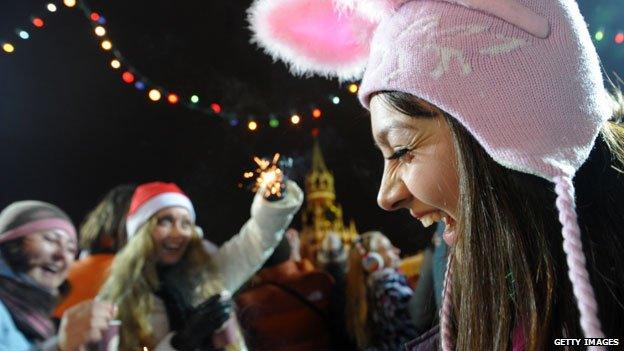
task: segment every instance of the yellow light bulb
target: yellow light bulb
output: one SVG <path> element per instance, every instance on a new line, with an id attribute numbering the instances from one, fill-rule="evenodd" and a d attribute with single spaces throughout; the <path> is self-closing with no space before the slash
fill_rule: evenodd
<path id="1" fill-rule="evenodd" d="M 300 121 L 301 120 L 299 116 L 297 115 L 293 115 L 293 117 L 292 115 L 290 119 L 292 123 L 293 124 L 298 124 Z"/>
<path id="2" fill-rule="evenodd" d="M 76 4 L 76 0 L 63 0 L 64 5 L 68 7 L 74 7 Z"/>
<path id="3" fill-rule="evenodd" d="M 106 33 L 106 32 L 105 28 L 101 26 L 96 26 L 94 30 L 95 34 L 100 37 L 104 36 Z"/>
<path id="4" fill-rule="evenodd" d="M 250 121 L 248 124 L 248 129 L 252 131 L 255 131 L 256 130 L 258 126 L 256 122 L 254 121 Z"/>
<path id="5" fill-rule="evenodd" d="M 115 59 L 113 59 L 110 64 L 112 68 L 116 69 L 120 68 L 121 64 L 119 60 Z"/>
<path id="6" fill-rule="evenodd" d="M 160 100 L 162 95 L 161 94 L 157 89 L 151 89 L 148 94 L 149 98 L 153 101 L 157 101 Z"/>
<path id="7" fill-rule="evenodd" d="M 103 40 L 101 44 L 102 49 L 107 50 L 107 51 L 112 49 L 112 43 L 108 40 Z"/>
<path id="8" fill-rule="evenodd" d="M 2 49 L 7 53 L 13 53 L 15 49 L 15 48 L 12 44 L 8 43 L 4 43 L 2 46 Z"/>
<path id="9" fill-rule="evenodd" d="M 350 92 L 355 94 L 356 92 L 357 94 L 358 89 L 358 85 L 354 83 L 353 83 L 348 86 L 349 93 Z"/>

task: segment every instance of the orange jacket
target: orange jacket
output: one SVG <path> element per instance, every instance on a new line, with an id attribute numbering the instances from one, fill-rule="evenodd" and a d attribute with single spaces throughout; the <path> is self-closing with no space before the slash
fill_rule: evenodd
<path id="1" fill-rule="evenodd" d="M 85 300 L 92 299 L 96 297 L 108 276 L 108 273 L 115 256 L 112 254 L 96 254 L 87 257 L 76 262 L 70 269 L 68 276 L 68 280 L 70 284 L 70 290 L 69 295 L 65 297 L 57 307 L 53 315 L 60 319 L 65 311 L 69 308 Z"/>

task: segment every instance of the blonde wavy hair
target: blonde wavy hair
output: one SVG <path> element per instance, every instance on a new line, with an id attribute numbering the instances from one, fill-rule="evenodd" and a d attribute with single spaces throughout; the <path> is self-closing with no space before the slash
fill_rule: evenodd
<path id="1" fill-rule="evenodd" d="M 145 346 L 152 350 L 156 345 L 157 340 L 155 340 L 149 318 L 153 308 L 153 293 L 159 289 L 164 282 L 161 282 L 157 273 L 157 261 L 155 247 L 151 234 L 157 225 L 157 219 L 154 215 L 149 221 L 144 224 L 122 250 L 115 257 L 109 276 L 98 297 L 116 304 L 118 308 L 117 319 L 121 320 L 122 326 L 120 333 L 120 350 L 138 350 Z M 195 305 L 223 289 L 220 277 L 215 275 L 214 265 L 209 255 L 203 247 L 202 240 L 200 235 L 195 228 L 185 253 L 181 260 L 172 267 L 168 275 L 172 279 L 166 284 L 174 284 L 178 287 L 187 287 L 189 296 Z"/>
<path id="2" fill-rule="evenodd" d="M 373 344 L 373 335 L 372 316 L 370 306 L 372 303 L 366 284 L 368 275 L 362 265 L 363 256 L 354 246 L 350 251 L 348 258 L 348 270 L 346 280 L 346 296 L 348 297 L 345 308 L 345 315 L 347 331 L 352 339 L 356 342 L 358 350 L 365 350 Z M 379 246 L 379 242 L 387 236 L 377 231 L 363 233 L 360 237 L 361 243 L 364 249 L 368 252 L 376 252 Z"/>

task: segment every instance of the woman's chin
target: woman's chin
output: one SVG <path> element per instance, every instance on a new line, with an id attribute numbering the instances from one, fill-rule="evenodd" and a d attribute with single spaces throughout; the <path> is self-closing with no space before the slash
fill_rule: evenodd
<path id="1" fill-rule="evenodd" d="M 58 288 L 66 278 L 56 273 L 49 272 L 41 268 L 36 268 L 29 272 L 28 274 L 36 283 L 42 287 L 47 289 L 54 290 Z"/>
<path id="2" fill-rule="evenodd" d="M 164 266 L 169 266 L 177 264 L 181 259 L 182 258 L 182 254 L 179 255 L 175 254 L 176 255 L 170 254 L 164 254 L 160 256 L 159 261 L 158 263 Z"/>

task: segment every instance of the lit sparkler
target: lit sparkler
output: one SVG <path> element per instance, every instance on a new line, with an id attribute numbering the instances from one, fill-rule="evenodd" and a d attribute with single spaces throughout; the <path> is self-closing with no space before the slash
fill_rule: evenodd
<path id="1" fill-rule="evenodd" d="M 257 157 L 254 157 L 254 161 L 258 166 L 255 171 L 249 171 L 244 173 L 243 175 L 245 179 L 250 179 L 256 177 L 252 190 L 256 192 L 260 190 L 263 191 L 263 196 L 268 199 L 277 199 L 281 198 L 285 189 L 284 178 L 284 173 L 279 167 L 278 162 L 280 158 L 280 154 L 276 153 L 271 161 Z"/>

